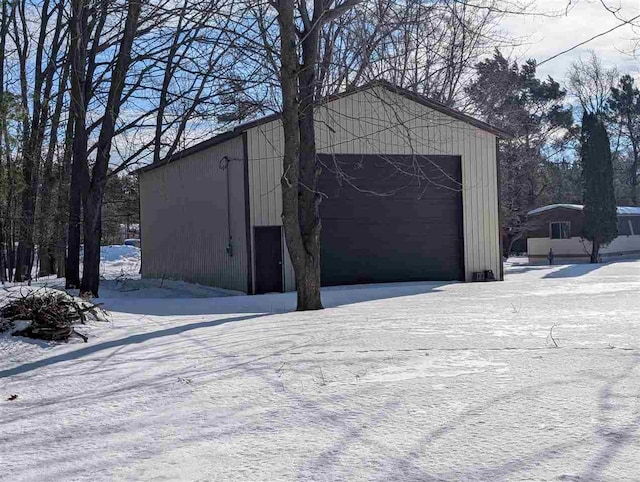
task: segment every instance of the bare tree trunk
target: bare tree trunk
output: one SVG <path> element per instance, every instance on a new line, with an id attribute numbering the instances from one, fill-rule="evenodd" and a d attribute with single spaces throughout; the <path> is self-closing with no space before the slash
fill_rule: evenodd
<path id="1" fill-rule="evenodd" d="M 600 240 L 595 238 L 592 242 L 592 249 L 590 257 L 590 262 L 593 263 L 598 263 L 599 261 L 600 244 Z"/>
<path id="2" fill-rule="evenodd" d="M 16 209 L 13 201 L 15 196 L 16 184 L 14 174 L 14 169 L 12 159 L 7 148 L 5 154 L 6 170 L 7 174 L 6 179 L 7 188 L 6 205 L 6 218 L 7 222 L 5 228 L 5 234 L 7 278 L 10 282 L 14 279 L 15 257 L 15 229 Z M 7 126 L 5 124 L 1 133 L 4 139 L 4 145 L 9 147 L 9 136 Z"/>
<path id="3" fill-rule="evenodd" d="M 141 5 L 141 0 L 129 0 L 128 5 L 127 17 L 125 23 L 123 36 L 110 83 L 110 88 L 98 142 L 96 156 L 88 191 L 83 205 L 84 247 L 83 274 L 80 290 L 84 293 L 89 292 L 95 297 L 99 296 L 99 283 L 100 245 L 102 228 L 101 223 L 101 213 L 109 163 L 110 153 L 115 130 L 115 124 L 120 111 L 125 80 L 131 59 L 131 51 L 134 39 L 136 35 Z"/>
<path id="4" fill-rule="evenodd" d="M 632 163 L 631 172 L 631 200 L 633 205 L 636 206 L 638 205 L 638 157 L 639 157 L 637 152 L 634 152 L 634 159 Z"/>
<path id="5" fill-rule="evenodd" d="M 69 209 L 69 218 L 67 239 L 68 239 L 67 255 L 65 265 L 65 276 L 66 280 L 65 287 L 68 289 L 79 288 L 80 284 L 80 260 L 81 238 L 81 216 L 82 194 L 82 185 L 81 187 L 82 171 L 81 161 L 75 154 L 78 149 L 74 149 L 74 158 L 72 166 L 70 194 Z M 77 141 L 74 140 L 74 146 Z"/>
<path id="6" fill-rule="evenodd" d="M 75 123 L 74 116 L 70 113 L 66 126 L 63 158 L 58 169 L 58 188 L 56 205 L 55 226 L 55 233 L 54 237 L 56 246 L 55 250 L 57 277 L 60 278 L 65 277 L 68 222 L 69 198 L 69 177 L 71 169 L 71 165 L 73 138 L 73 131 Z"/>
<path id="7" fill-rule="evenodd" d="M 296 35 L 294 19 L 294 0 L 282 0 L 279 4 L 278 20 L 280 25 L 281 45 L 281 86 L 283 102 L 283 111 L 282 118 L 284 133 L 283 175 L 281 181 L 283 204 L 283 226 L 287 245 L 296 276 L 297 292 L 297 310 L 322 309 L 319 283 L 315 283 L 314 272 L 309 273 L 309 268 L 313 269 L 312 253 L 307 253 L 301 228 L 299 196 L 300 176 L 300 136 L 298 83 L 299 65 L 296 44 Z"/>
<path id="8" fill-rule="evenodd" d="M 67 62 L 59 81 L 57 97 L 49 133 L 49 140 L 40 189 L 39 196 L 40 200 L 37 231 L 38 235 L 39 257 L 40 261 L 39 276 L 49 276 L 56 271 L 54 228 L 55 216 L 52 204 L 53 191 L 56 180 L 53 163 L 58 143 L 58 132 L 62 113 L 64 96 L 68 77 L 69 67 Z"/>
<path id="9" fill-rule="evenodd" d="M 633 154 L 633 158 L 632 162 L 630 175 L 631 193 L 631 201 L 634 206 L 638 205 L 638 163 L 640 155 L 638 147 L 638 142 L 633 127 L 633 122 L 629 117 L 628 122 L 628 128 L 632 145 Z"/>
<path id="10" fill-rule="evenodd" d="M 99 192 L 94 188 L 89 194 L 84 204 L 83 217 L 84 248 L 82 281 L 80 288 L 81 293 L 90 293 L 93 297 L 98 297 L 99 291 L 100 242 L 102 233 L 101 215 L 102 199 L 103 192 Z"/>
<path id="11" fill-rule="evenodd" d="M 5 187 L 4 156 L 5 144 L 4 146 L 6 122 L 5 101 L 4 80 L 5 53 L 6 39 L 10 22 L 8 4 L 8 0 L 2 0 L 2 4 L 0 24 L 0 192 L 4 192 L 1 188 Z M 6 243 L 5 234 L 6 224 L 4 221 L 8 214 L 4 200 L 0 200 L 0 280 L 3 284 L 7 280 L 6 259 Z M 10 147 L 6 145 L 7 155 Z"/>
<path id="12" fill-rule="evenodd" d="M 320 245 L 321 221 L 319 211 L 321 197 L 317 189 L 318 179 L 321 172 L 316 155 L 314 116 L 314 106 L 316 95 L 316 66 L 319 54 L 319 35 L 324 24 L 331 21 L 356 4 L 360 0 L 348 0 L 330 9 L 331 0 L 314 0 L 312 17 L 305 2 L 297 3 L 293 0 L 280 0 L 276 6 L 280 31 L 280 78 L 283 106 L 282 119 L 284 135 L 283 174 L 281 179 L 283 210 L 282 216 L 285 238 L 296 276 L 297 300 L 297 310 L 317 310 L 323 308 L 321 300 Z M 296 4 L 304 29 L 298 30 L 295 13 Z M 302 47 L 302 66 L 299 61 L 298 44 Z"/>
<path id="13" fill-rule="evenodd" d="M 69 208 L 68 241 L 68 251 L 65 265 L 66 289 L 79 288 L 80 284 L 81 213 L 82 199 L 87 181 L 87 150 L 88 142 L 86 126 L 86 104 L 87 80 L 86 75 L 88 35 L 87 26 L 89 10 L 87 4 L 82 0 L 73 0 L 72 5 L 70 62 L 71 66 L 71 89 L 70 112 L 71 116 L 74 120 L 74 134 L 72 147 L 73 159 L 71 173 Z"/>
<path id="14" fill-rule="evenodd" d="M 300 104 L 299 109 L 300 143 L 299 161 L 300 167 L 300 177 L 298 185 L 299 215 L 300 228 L 304 250 L 304 276 L 297 277 L 299 309 L 322 309 L 321 295 L 320 244 L 321 222 L 319 208 L 322 199 L 318 189 L 318 180 L 321 170 L 317 160 L 315 138 L 314 109 L 316 89 L 316 71 L 315 66 L 318 53 L 318 47 L 319 31 L 313 27 L 307 34 L 302 42 L 303 62 L 299 78 Z"/>

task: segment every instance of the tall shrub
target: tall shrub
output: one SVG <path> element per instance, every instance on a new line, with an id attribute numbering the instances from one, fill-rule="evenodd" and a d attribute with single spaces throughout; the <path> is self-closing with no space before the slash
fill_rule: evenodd
<path id="1" fill-rule="evenodd" d="M 581 150 L 584 214 L 585 218 L 582 233 L 583 237 L 592 242 L 591 262 L 595 264 L 598 260 L 600 248 L 613 240 L 618 235 L 617 222 L 616 201 L 614 193 L 612 159 L 609 138 L 604 124 L 597 114 L 585 112 L 582 121 Z"/>

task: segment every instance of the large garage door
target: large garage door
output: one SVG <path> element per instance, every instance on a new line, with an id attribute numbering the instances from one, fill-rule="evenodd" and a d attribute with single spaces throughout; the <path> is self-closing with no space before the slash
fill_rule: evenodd
<path id="1" fill-rule="evenodd" d="M 459 157 L 455 156 L 320 155 L 323 171 L 320 181 L 320 191 L 324 194 L 320 209 L 322 221 L 321 254 L 322 282 L 325 286 L 345 284 L 429 280 L 464 280 L 462 225 L 461 164 Z"/>

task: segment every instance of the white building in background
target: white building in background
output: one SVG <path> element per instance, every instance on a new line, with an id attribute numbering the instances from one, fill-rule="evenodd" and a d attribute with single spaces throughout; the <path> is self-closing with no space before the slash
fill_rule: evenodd
<path id="1" fill-rule="evenodd" d="M 581 262 L 590 260 L 591 243 L 581 237 L 581 233 L 584 220 L 583 206 L 574 204 L 555 204 L 538 208 L 529 212 L 529 223 L 533 226 L 527 237 L 527 249 L 529 260 L 533 262 L 546 261 L 550 250 L 553 250 L 555 262 Z M 618 221 L 618 236 L 609 244 L 601 248 L 600 253 L 603 262 L 628 257 L 640 257 L 640 207 L 617 207 Z"/>

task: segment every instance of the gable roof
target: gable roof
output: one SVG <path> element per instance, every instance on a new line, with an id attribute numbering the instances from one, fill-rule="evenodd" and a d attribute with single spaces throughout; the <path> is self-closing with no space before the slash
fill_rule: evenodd
<path id="1" fill-rule="evenodd" d="M 324 97 L 319 104 L 323 104 L 364 91 L 378 86 L 431 109 L 437 111 L 490 133 L 500 138 L 508 139 L 513 137 L 511 133 L 473 117 L 439 102 L 383 80 L 376 80 L 359 87 L 350 89 L 344 92 Z M 160 162 L 139 168 L 135 172 L 139 173 L 154 169 L 163 165 L 216 145 L 234 138 L 252 128 L 277 120 L 281 118 L 281 113 L 275 113 L 239 125 L 229 131 L 223 133 L 178 152 Z"/>
<path id="2" fill-rule="evenodd" d="M 359 89 L 365 90 L 377 85 L 420 104 L 476 127 L 481 130 L 491 133 L 501 138 L 509 139 L 513 137 L 513 134 L 503 129 L 485 122 L 437 101 L 386 81 L 380 80 L 366 84 Z M 344 94 L 350 94 L 358 89 L 354 89 L 354 91 L 348 91 Z"/>
<path id="3" fill-rule="evenodd" d="M 535 215 L 552 210 L 559 209 L 568 209 L 581 211 L 584 209 L 584 205 L 572 204 L 553 204 L 551 205 L 543 206 L 535 209 L 528 212 L 528 215 Z M 617 210 L 617 214 L 620 215 L 640 216 L 640 207 L 630 206 L 620 206 L 616 208 Z"/>

